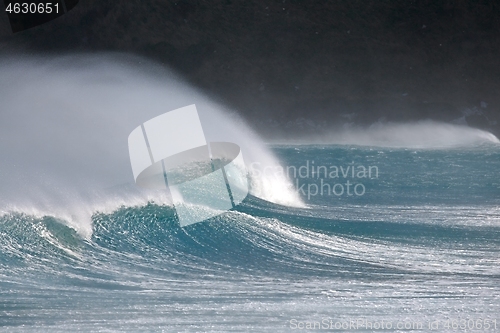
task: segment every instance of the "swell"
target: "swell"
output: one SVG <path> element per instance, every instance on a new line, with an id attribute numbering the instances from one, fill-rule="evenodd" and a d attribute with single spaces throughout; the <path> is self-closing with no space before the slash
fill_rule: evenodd
<path id="1" fill-rule="evenodd" d="M 226 141 L 240 145 L 246 164 L 256 161 L 263 167 L 280 163 L 268 147 L 264 145 L 254 131 L 232 111 L 191 86 L 169 70 L 138 57 L 106 53 L 91 55 L 72 55 L 53 57 L 0 57 L 0 97 L 3 101 L 0 116 L 0 149 L 2 153 L 0 185 L 0 210 L 19 211 L 35 210 L 65 216 L 65 220 L 83 236 L 90 238 L 90 216 L 104 206 L 114 211 L 120 202 L 147 202 L 144 198 L 154 197 L 155 201 L 167 204 L 172 200 L 155 191 L 138 191 L 134 183 L 128 151 L 127 139 L 131 131 L 141 123 L 166 112 L 188 105 L 196 104 L 207 142 Z M 301 205 L 301 201 L 290 188 L 286 178 L 275 177 L 271 179 L 252 179 L 252 190 L 257 191 L 264 199 L 288 205 Z M 114 192 L 110 201 L 108 192 Z"/>
<path id="2" fill-rule="evenodd" d="M 110 214 L 98 213 L 92 217 L 94 231 L 90 240 L 83 239 L 63 222 L 50 217 L 38 218 L 25 215 L 7 215 L 0 220 L 2 276 L 11 276 L 10 269 L 28 270 L 36 275 L 61 275 L 65 283 L 90 285 L 112 283 L 115 288 L 155 276 L 162 279 L 184 277 L 201 274 L 214 277 L 235 278 L 256 274 L 282 277 L 329 276 L 353 277 L 365 275 L 398 276 L 402 274 L 430 274 L 499 275 L 497 255 L 499 232 L 498 225 L 483 226 L 437 225 L 417 221 L 406 223 L 384 219 L 356 217 L 350 212 L 349 217 L 314 217 L 312 210 L 294 210 L 262 201 L 257 198 L 249 198 L 238 211 L 232 211 L 206 222 L 183 228 L 178 227 L 173 208 L 152 203 L 136 207 L 123 207 Z"/>

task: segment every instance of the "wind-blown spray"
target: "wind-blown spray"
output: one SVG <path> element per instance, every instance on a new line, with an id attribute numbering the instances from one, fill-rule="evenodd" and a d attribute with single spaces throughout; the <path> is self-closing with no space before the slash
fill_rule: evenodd
<path id="1" fill-rule="evenodd" d="M 90 234 L 89 218 L 96 211 L 110 211 L 123 204 L 140 204 L 152 200 L 158 203 L 169 203 L 169 197 L 162 191 L 140 192 L 134 185 L 128 154 L 127 139 L 129 134 L 138 124 L 170 110 L 193 104 L 197 104 L 207 140 L 236 142 L 244 153 L 246 163 L 257 161 L 262 165 L 279 163 L 273 155 L 241 119 L 190 86 L 168 70 L 134 57 L 107 54 L 96 56 L 70 56 L 54 58 L 42 58 L 4 59 L 0 61 L 0 96 L 2 101 L 0 117 L 0 192 L 0 206 L 4 211 L 17 210 L 34 213 L 66 216 L 78 230 Z M 261 198 L 285 205 L 302 205 L 285 177 L 278 178 L 251 180 L 256 192 Z"/>

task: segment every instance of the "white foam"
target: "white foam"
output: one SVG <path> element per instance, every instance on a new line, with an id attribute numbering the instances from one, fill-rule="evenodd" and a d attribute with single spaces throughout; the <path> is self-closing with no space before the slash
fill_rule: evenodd
<path id="1" fill-rule="evenodd" d="M 229 141 L 240 145 L 246 164 L 257 161 L 263 165 L 275 165 L 279 163 L 270 151 L 244 122 L 228 110 L 182 81 L 173 73 L 139 58 L 113 54 L 77 55 L 52 58 L 42 57 L 25 57 L 5 58 L 0 60 L 0 98 L 2 102 L 0 116 L 0 210 L 34 211 L 48 215 L 56 214 L 67 218 L 76 230 L 87 236 L 91 231 L 89 217 L 96 211 L 109 211 L 121 205 L 145 204 L 149 199 L 161 204 L 170 204 L 169 200 L 156 192 L 138 193 L 133 184 L 133 177 L 128 154 L 127 138 L 131 131 L 141 123 L 158 115 L 187 105 L 196 104 L 208 141 Z M 286 177 L 279 179 L 254 179 L 252 183 L 261 184 L 257 195 L 266 200 L 281 204 L 300 205 L 301 201 L 291 188 Z M 112 195 L 104 189 L 113 188 Z"/>

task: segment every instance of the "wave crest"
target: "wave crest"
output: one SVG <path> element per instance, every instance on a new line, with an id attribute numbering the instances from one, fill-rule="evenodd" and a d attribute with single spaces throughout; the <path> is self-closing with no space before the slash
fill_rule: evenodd
<path id="1" fill-rule="evenodd" d="M 466 126 L 446 123 L 428 120 L 409 123 L 386 123 L 378 122 L 368 127 L 364 127 L 350 126 L 335 130 L 303 141 L 309 143 L 338 144 L 403 148 L 446 148 L 471 146 L 483 144 L 500 144 L 500 140 L 493 134 L 483 130 Z"/>

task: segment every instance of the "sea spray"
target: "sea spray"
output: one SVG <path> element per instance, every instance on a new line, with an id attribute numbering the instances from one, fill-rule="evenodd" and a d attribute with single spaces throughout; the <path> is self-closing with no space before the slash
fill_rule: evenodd
<path id="1" fill-rule="evenodd" d="M 55 57 L 29 57 L 0 60 L 0 95 L 2 102 L 0 117 L 0 207 L 4 210 L 22 211 L 27 207 L 42 214 L 58 214 L 71 217 L 75 228 L 88 236 L 90 217 L 96 211 L 111 211 L 122 205 L 144 204 L 151 201 L 161 204 L 171 204 L 169 198 L 162 191 L 140 191 L 134 185 L 128 154 L 127 137 L 136 126 L 153 117 L 186 105 L 196 104 L 207 140 L 234 142 L 240 146 L 246 163 L 258 162 L 264 165 L 279 163 L 270 151 L 244 122 L 224 107 L 190 86 L 170 71 L 140 58 L 114 54 L 78 55 Z M 292 190 L 288 180 L 283 177 L 251 179 L 253 192 L 263 199 L 281 204 L 299 206 L 303 203 Z"/>
<path id="2" fill-rule="evenodd" d="M 500 140 L 493 134 L 483 130 L 462 125 L 453 124 L 430 120 L 422 120 L 401 123 L 391 122 L 378 122 L 368 126 L 354 125 L 346 127 L 323 130 L 314 135 L 297 135 L 295 139 L 284 142 L 277 140 L 273 141 L 278 144 L 331 144 L 381 147 L 404 148 L 433 149 L 444 149 L 456 147 L 460 147 L 475 146 L 485 144 L 500 144 Z"/>

